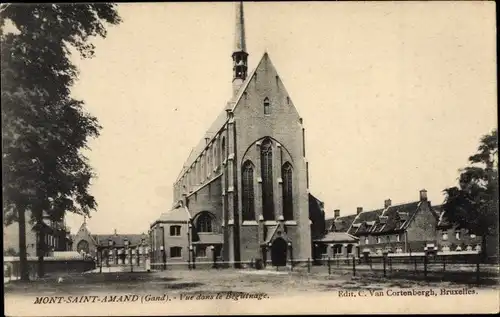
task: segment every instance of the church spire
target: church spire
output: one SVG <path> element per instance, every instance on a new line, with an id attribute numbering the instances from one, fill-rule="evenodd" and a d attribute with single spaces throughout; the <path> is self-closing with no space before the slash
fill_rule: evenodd
<path id="1" fill-rule="evenodd" d="M 244 22 L 243 5 L 243 1 L 236 2 L 236 11 L 235 40 L 234 47 L 232 55 L 233 63 L 233 96 L 236 96 L 243 82 L 247 78 L 248 58 L 248 53 L 246 52 L 245 33 Z"/>

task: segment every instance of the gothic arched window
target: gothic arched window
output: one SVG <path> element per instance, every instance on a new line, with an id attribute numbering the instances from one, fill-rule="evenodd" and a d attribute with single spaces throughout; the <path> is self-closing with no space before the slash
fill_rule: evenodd
<path id="1" fill-rule="evenodd" d="M 272 142 L 268 139 L 262 143 L 261 148 L 261 162 L 262 184 L 263 210 L 263 214 L 264 220 L 273 220 L 274 218 L 273 186 L 272 159 Z"/>
<path id="2" fill-rule="evenodd" d="M 226 138 L 222 138 L 221 145 L 221 162 L 223 162 L 225 160 L 226 156 L 225 139 Z"/>
<path id="3" fill-rule="evenodd" d="M 218 161 L 217 152 L 217 148 L 216 143 L 214 143 L 213 148 L 213 169 L 215 170 L 217 167 L 219 163 Z"/>
<path id="4" fill-rule="evenodd" d="M 77 245 L 77 252 L 81 254 L 83 252 L 87 254 L 89 253 L 89 245 L 88 241 L 84 240 L 81 240 Z"/>
<path id="5" fill-rule="evenodd" d="M 206 155 L 206 176 L 207 178 L 209 174 L 211 174 L 212 165 L 211 164 L 211 152 L 208 148 L 207 150 Z"/>
<path id="6" fill-rule="evenodd" d="M 205 167 L 205 159 L 206 159 L 202 154 L 200 157 L 200 176 L 200 182 L 204 182 L 202 181 L 206 178 Z"/>
<path id="7" fill-rule="evenodd" d="M 196 227 L 198 232 L 213 232 L 213 218 L 214 218 L 211 214 L 207 212 L 204 212 L 198 216 L 196 223 Z"/>
<path id="8" fill-rule="evenodd" d="M 243 206 L 242 215 L 243 221 L 248 220 L 255 220 L 254 198 L 253 177 L 253 165 L 249 160 L 243 165 L 242 172 L 242 205 Z"/>
<path id="9" fill-rule="evenodd" d="M 284 220 L 293 220 L 293 183 L 292 179 L 293 175 L 292 168 L 291 164 L 287 162 L 283 165 L 282 170 L 282 176 L 283 184 L 282 182 L 283 200 L 283 212 Z"/>
<path id="10" fill-rule="evenodd" d="M 270 102 L 268 98 L 266 97 L 264 100 L 264 114 L 266 115 L 270 114 Z"/>

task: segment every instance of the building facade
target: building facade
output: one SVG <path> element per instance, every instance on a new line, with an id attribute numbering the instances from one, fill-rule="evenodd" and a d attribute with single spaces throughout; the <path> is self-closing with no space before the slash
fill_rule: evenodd
<path id="1" fill-rule="evenodd" d="M 42 223 L 38 224 L 33 224 L 31 221 L 31 213 L 27 211 L 26 216 L 25 230 L 26 234 L 26 244 L 27 256 L 38 256 L 42 251 L 44 256 L 49 256 L 54 252 L 71 250 L 72 246 L 72 241 L 69 228 L 65 224 L 65 220 L 57 221 L 51 220 L 45 213 Z M 4 255 L 19 255 L 19 224 L 15 222 L 11 224 L 3 227 L 3 241 Z M 45 233 L 44 236 L 45 241 L 43 250 L 40 250 L 40 246 L 38 244 L 38 226 Z"/>
<path id="2" fill-rule="evenodd" d="M 133 265 L 140 266 L 144 266 L 149 256 L 150 249 L 149 244 L 149 238 L 147 234 L 118 234 L 116 231 L 112 234 L 91 234 L 85 221 L 73 237 L 73 246 L 72 250 L 84 255 L 90 256 L 96 260 L 97 264 L 104 267 Z"/>
<path id="3" fill-rule="evenodd" d="M 315 259 L 338 258 L 349 258 L 357 255 L 356 253 L 358 249 L 359 242 L 359 238 L 352 235 L 347 232 L 357 215 L 340 216 L 340 210 L 334 210 L 334 218 L 326 219 L 325 222 L 325 230 L 322 235 L 314 240 L 313 251 Z"/>
<path id="4" fill-rule="evenodd" d="M 192 151 L 174 184 L 174 204 L 181 202 L 189 217 L 190 228 L 187 249 L 194 250 L 194 246 L 213 247 L 223 260 L 236 265 L 245 264 L 258 259 L 281 264 L 293 258 L 306 259 L 311 256 L 311 233 L 309 215 L 309 185 L 303 122 L 267 52 L 261 58 L 254 71 L 248 73 L 248 55 L 245 42 L 243 4 L 238 2 L 236 12 L 236 34 L 234 50 L 232 54 L 233 76 L 233 95 L 200 142 Z M 161 228 L 152 226 L 152 235 L 157 236 Z M 206 251 L 192 251 L 202 254 Z"/>

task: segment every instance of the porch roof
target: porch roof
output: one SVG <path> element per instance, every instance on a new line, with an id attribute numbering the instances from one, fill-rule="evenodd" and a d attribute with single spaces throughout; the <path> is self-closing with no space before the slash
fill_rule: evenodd
<path id="1" fill-rule="evenodd" d="M 315 241 L 320 242 L 357 242 L 359 239 L 356 237 L 349 234 L 345 232 L 329 232 L 322 238 Z"/>

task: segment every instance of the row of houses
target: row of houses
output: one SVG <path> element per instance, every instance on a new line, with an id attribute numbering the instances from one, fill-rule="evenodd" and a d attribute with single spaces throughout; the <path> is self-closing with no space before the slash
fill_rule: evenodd
<path id="1" fill-rule="evenodd" d="M 364 211 L 362 207 L 358 207 L 356 214 L 341 216 L 339 210 L 334 210 L 334 217 L 325 220 L 326 231 L 323 236 L 313 241 L 314 258 L 334 257 L 360 257 L 364 255 L 380 255 L 386 253 L 402 253 L 423 252 L 432 250 L 444 252 L 471 251 L 481 251 L 481 237 L 469 232 L 466 228 L 462 228 L 451 222 L 440 206 L 433 206 L 427 196 L 427 192 L 424 188 L 419 194 L 419 200 L 401 204 L 393 204 L 390 198 L 385 200 L 382 207 L 374 210 Z"/>

